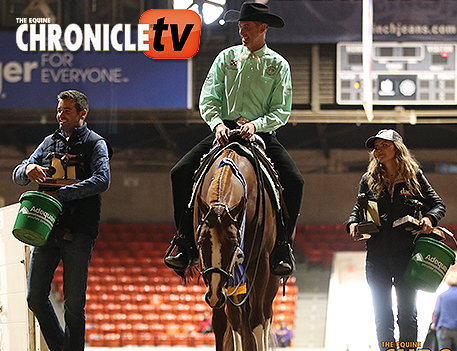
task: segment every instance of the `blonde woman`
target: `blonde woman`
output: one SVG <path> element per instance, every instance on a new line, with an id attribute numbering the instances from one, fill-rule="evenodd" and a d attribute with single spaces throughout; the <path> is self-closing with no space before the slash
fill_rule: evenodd
<path id="1" fill-rule="evenodd" d="M 391 129 L 384 129 L 366 140 L 365 146 L 371 150 L 367 172 L 362 176 L 359 186 L 358 196 L 376 205 L 379 216 L 378 233 L 373 233 L 366 243 L 366 278 L 372 294 L 378 342 L 381 350 L 391 349 L 396 341 L 394 335 L 394 318 L 391 294 L 394 285 L 397 297 L 399 342 L 417 342 L 417 329 L 416 290 L 408 285 L 402 278 L 411 257 L 414 246 L 414 237 L 410 231 L 399 227 L 393 228 L 394 221 L 407 215 L 415 216 L 420 222 L 422 232 L 429 233 L 432 229 L 445 214 L 445 205 L 441 199 L 428 182 L 418 164 L 411 155 L 399 133 Z M 347 223 L 347 230 L 354 239 L 358 237 L 358 224 L 364 220 L 363 202 L 357 201 Z"/>
<path id="2" fill-rule="evenodd" d="M 439 295 L 437 301 L 433 317 L 433 321 L 432 328 L 437 330 L 438 348 L 440 350 L 448 349 L 451 350 L 457 350 L 457 271 L 455 268 L 450 270 L 444 281 L 449 285 L 449 289 Z"/>

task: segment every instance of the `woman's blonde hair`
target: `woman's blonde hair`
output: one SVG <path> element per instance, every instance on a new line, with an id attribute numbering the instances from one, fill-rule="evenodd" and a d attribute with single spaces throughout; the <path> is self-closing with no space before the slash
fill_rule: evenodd
<path id="1" fill-rule="evenodd" d="M 419 164 L 411 154 L 408 149 L 402 141 L 393 141 L 395 149 L 395 160 L 397 177 L 405 181 L 410 192 L 414 195 L 421 196 L 420 186 L 416 175 L 419 169 Z M 373 149 L 370 153 L 369 163 L 367 171 L 369 175 L 368 180 L 368 184 L 369 188 L 375 197 L 379 198 L 385 186 L 386 171 L 384 165 L 377 160 L 374 154 L 375 150 Z"/>

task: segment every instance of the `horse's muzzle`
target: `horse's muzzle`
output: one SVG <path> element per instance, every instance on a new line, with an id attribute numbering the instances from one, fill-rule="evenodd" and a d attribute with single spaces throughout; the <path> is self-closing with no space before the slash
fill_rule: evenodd
<path id="1" fill-rule="evenodd" d="M 224 307 L 226 303 L 227 299 L 226 290 L 224 289 L 216 291 L 216 295 L 212 290 L 212 289 L 208 287 L 205 296 L 205 300 L 210 307 L 214 309 L 219 309 Z"/>
<path id="2" fill-rule="evenodd" d="M 226 271 L 218 267 L 211 267 L 201 272 L 201 274 L 207 287 L 205 296 L 205 300 L 211 308 L 216 309 L 222 308 L 225 304 L 227 299 L 226 288 L 228 282 L 232 275 Z M 219 281 L 217 283 L 217 287 L 212 284 L 213 280 L 209 278 L 213 273 L 217 273 L 220 277 Z"/>

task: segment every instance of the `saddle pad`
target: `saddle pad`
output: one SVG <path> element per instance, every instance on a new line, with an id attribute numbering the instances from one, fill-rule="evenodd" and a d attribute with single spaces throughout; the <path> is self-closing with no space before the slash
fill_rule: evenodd
<path id="1" fill-rule="evenodd" d="M 197 190 L 202 182 L 208 170 L 223 151 L 229 148 L 238 153 L 238 154 L 247 158 L 252 162 L 257 156 L 252 153 L 249 149 L 237 142 L 232 142 L 219 150 L 215 153 L 210 153 L 203 158 L 201 164 L 204 165 L 204 169 L 199 168 L 196 172 L 198 176 L 194 183 L 192 190 L 192 195 L 188 207 L 192 208 L 194 203 Z M 273 206 L 279 211 L 281 208 L 280 191 L 268 169 L 265 165 L 263 160 L 259 157 L 259 162 L 261 170 L 265 177 L 263 178 L 267 180 L 265 186 L 268 193 L 273 195 L 274 199 L 271 199 Z M 207 162 L 209 157 L 213 159 L 209 162 Z"/>

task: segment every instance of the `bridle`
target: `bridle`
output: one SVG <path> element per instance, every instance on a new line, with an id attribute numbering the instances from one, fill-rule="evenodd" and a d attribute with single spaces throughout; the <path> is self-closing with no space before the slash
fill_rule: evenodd
<path id="1" fill-rule="evenodd" d="M 257 235 L 260 234 L 260 242 L 264 241 L 263 240 L 265 225 L 265 219 L 266 201 L 263 189 L 264 189 L 262 172 L 260 169 L 260 161 L 255 157 L 254 168 L 257 180 L 257 197 L 254 217 L 257 218 L 261 217 L 263 221 L 258 221 L 254 232 L 253 243 L 258 240 Z M 217 267 L 204 268 L 202 259 L 202 272 L 200 273 L 207 286 L 208 275 L 215 273 L 219 274 L 223 277 L 227 278 L 226 282 L 226 286 L 228 285 L 229 279 L 234 276 L 230 273 L 236 259 L 236 253 L 238 245 L 234 245 L 231 262 L 228 268 L 224 269 Z M 205 222 L 210 214 L 213 207 L 218 206 L 224 208 L 231 219 L 236 225 L 239 234 L 240 228 L 240 221 L 239 221 L 231 216 L 228 206 L 222 203 L 215 203 L 210 205 L 209 209 L 205 216 L 201 220 L 197 230 L 197 238 L 199 238 L 202 224 Z M 232 299 L 228 299 L 233 305 L 238 307 L 244 304 L 248 299 L 254 285 L 253 282 L 256 278 L 259 266 L 260 255 L 255 263 L 255 264 L 252 282 L 244 298 L 239 303 L 235 303 Z M 249 266 L 251 262 L 250 259 L 247 263 L 243 273 L 245 276 L 248 265 Z M 240 284 L 234 290 L 229 296 L 234 296 L 240 285 Z M 254 246 L 252 244 L 249 257 L 252 257 Z M 237 133 L 239 130 L 231 131 L 230 135 Z M 250 148 L 253 149 L 253 144 L 251 141 Z M 223 212 L 221 210 L 219 217 Z M 239 236 L 237 235 L 237 241 Z"/>
<path id="2" fill-rule="evenodd" d="M 224 212 L 228 215 L 230 222 L 235 225 L 238 234 L 237 236 L 235 245 L 233 247 L 231 254 L 231 259 L 229 265 L 225 269 L 217 267 L 211 267 L 203 269 L 200 274 L 207 285 L 209 275 L 215 273 L 219 274 L 226 279 L 226 286 L 228 283 L 230 278 L 234 278 L 233 277 L 232 273 L 230 273 L 235 262 L 236 256 L 237 248 L 239 244 L 238 240 L 240 232 L 240 221 L 232 216 L 227 205 L 222 203 L 214 203 L 209 206 L 209 210 L 201 220 L 199 225 L 197 229 L 197 238 L 199 238 L 201 233 L 203 223 L 208 219 L 209 215 L 213 212 L 215 212 L 219 220 Z M 204 263 L 202 259 L 202 269 Z"/>

